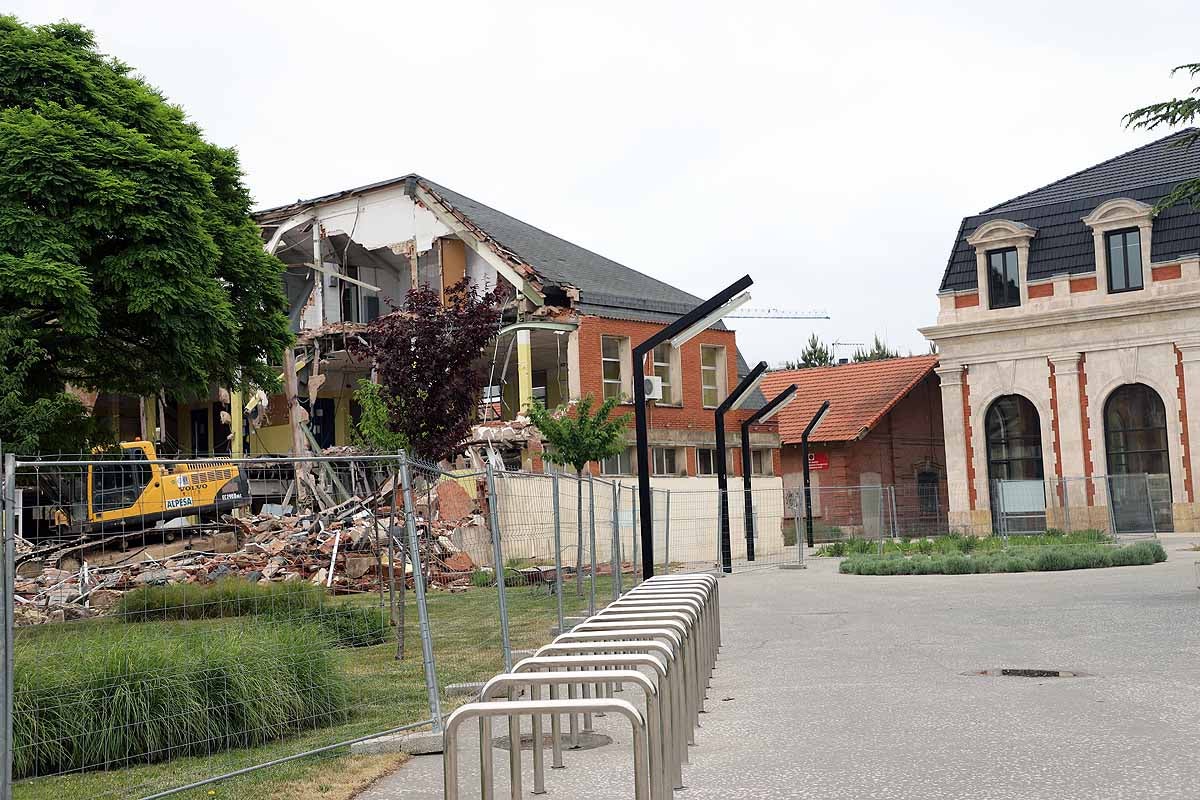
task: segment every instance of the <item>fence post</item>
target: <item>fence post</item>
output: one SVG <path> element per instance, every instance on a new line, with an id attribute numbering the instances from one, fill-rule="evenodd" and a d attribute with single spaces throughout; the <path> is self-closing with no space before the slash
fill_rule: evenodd
<path id="1" fill-rule="evenodd" d="M 6 453 L 3 457 L 3 475 L 0 502 L 2 517 L 0 524 L 0 540 L 2 544 L 2 580 L 0 584 L 0 591 L 3 595 L 2 611 L 3 619 L 0 623 L 0 637 L 2 641 L 2 661 L 0 677 L 0 762 L 0 799 L 12 800 L 13 734 L 14 644 L 14 601 L 13 597 L 15 577 L 14 556 L 14 539 L 16 531 L 15 509 L 16 505 L 15 455 Z"/>
<path id="2" fill-rule="evenodd" d="M 395 559 L 396 553 L 395 538 L 397 531 L 395 519 L 399 489 L 398 485 L 400 478 L 398 467 L 403 453 L 397 452 L 397 465 L 393 469 L 391 475 L 391 495 L 388 526 L 388 539 L 387 543 L 388 551 L 388 572 L 387 576 L 389 604 L 390 609 L 389 614 L 393 624 L 396 628 L 397 645 L 396 660 L 404 660 L 404 628 L 405 624 L 403 602 L 397 607 L 395 571 Z M 402 575 L 402 579 L 406 582 L 406 578 Z"/>
<path id="3" fill-rule="evenodd" d="M 498 594 L 501 636 L 505 671 L 512 672 L 512 657 L 509 633 L 509 622 L 505 584 L 503 554 L 498 509 L 499 502 L 493 466 L 489 458 L 486 468 L 489 513 L 491 525 L 493 550 L 494 572 Z"/>
<path id="4" fill-rule="evenodd" d="M 632 501 L 633 521 L 634 529 L 631 544 L 631 562 L 633 570 L 633 576 L 631 579 L 631 586 L 635 586 L 638 582 L 638 557 L 640 537 L 641 521 L 639 514 L 639 493 L 634 493 Z"/>
<path id="5" fill-rule="evenodd" d="M 664 574 L 670 574 L 670 519 L 671 521 L 670 508 L 671 491 L 668 487 L 665 492 L 664 544 Z"/>
<path id="6" fill-rule="evenodd" d="M 590 569 L 589 592 L 589 613 L 593 616 L 596 612 L 596 594 L 595 587 L 597 568 L 595 513 L 595 502 L 593 477 L 589 469 L 588 478 L 589 516 L 589 545 L 591 565 Z"/>
<path id="7" fill-rule="evenodd" d="M 612 490 L 612 546 L 611 559 L 613 567 L 612 593 L 614 602 L 619 599 L 623 591 L 623 578 L 622 574 L 623 562 L 620 529 L 620 481 L 614 480 Z"/>
<path id="8" fill-rule="evenodd" d="M 558 629 L 560 633 L 564 630 L 564 609 L 561 550 L 561 525 L 559 487 L 559 481 L 557 473 L 551 475 L 552 487 L 552 507 L 554 530 L 555 589 L 557 601 Z"/>
<path id="9" fill-rule="evenodd" d="M 424 565 L 420 556 L 418 533 L 415 520 L 416 512 L 412 489 L 412 479 L 407 454 L 402 453 L 400 459 L 400 467 L 406 525 L 418 612 L 423 661 L 428 700 L 434 731 L 440 732 L 442 728 L 442 717 L 440 705 L 440 695 L 433 650 L 430 621 L 426 602 Z"/>
<path id="10" fill-rule="evenodd" d="M 1153 534 L 1156 539 L 1158 534 L 1157 527 L 1157 522 L 1155 514 L 1155 507 L 1152 495 L 1151 482 L 1151 476 L 1148 472 L 1144 473 L 1148 510 Z"/>
<path id="11" fill-rule="evenodd" d="M 898 512 L 897 509 L 895 484 L 889 486 L 889 494 L 892 520 L 891 533 L 893 539 L 899 538 Z"/>
<path id="12" fill-rule="evenodd" d="M 641 536 L 634 535 L 634 544 L 630 557 L 634 566 L 634 576 L 628 580 L 632 588 L 637 586 L 637 576 L 641 575 L 641 571 L 637 569 L 638 554 L 637 547 L 641 542 Z M 637 494 L 634 494 L 634 518 L 640 524 L 642 520 L 641 516 L 637 516 Z M 650 536 L 654 536 L 654 516 L 650 517 Z M 650 492 L 650 497 L 654 497 L 653 488 Z M 654 511 L 652 506 L 650 512 L 653 516 Z"/>

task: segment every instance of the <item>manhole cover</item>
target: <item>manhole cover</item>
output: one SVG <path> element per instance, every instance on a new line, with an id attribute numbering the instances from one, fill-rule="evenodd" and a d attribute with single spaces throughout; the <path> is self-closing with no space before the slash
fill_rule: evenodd
<path id="1" fill-rule="evenodd" d="M 968 672 L 962 674 L 972 676 L 1003 677 L 1036 678 L 1066 678 L 1089 677 L 1088 673 L 1077 670 L 1069 670 L 1034 668 L 995 668 Z"/>
<path id="2" fill-rule="evenodd" d="M 612 743 L 612 738 L 603 734 L 580 732 L 578 736 L 578 745 L 572 749 L 569 733 L 560 736 L 561 747 L 565 750 L 588 750 L 602 747 Z M 533 749 L 534 740 L 532 734 L 523 734 L 520 739 L 520 748 L 524 751 L 529 751 Z M 499 749 L 510 750 L 510 738 L 505 736 L 493 739 L 493 745 Z M 549 751 L 553 745 L 552 735 L 546 733 L 543 737 L 543 748 Z"/>

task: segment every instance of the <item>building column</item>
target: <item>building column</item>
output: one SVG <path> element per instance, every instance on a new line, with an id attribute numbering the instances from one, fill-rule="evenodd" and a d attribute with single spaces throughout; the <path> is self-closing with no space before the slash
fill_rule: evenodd
<path id="1" fill-rule="evenodd" d="M 966 379 L 966 368 L 962 365 L 945 365 L 937 368 L 942 396 L 942 403 L 948 498 L 948 521 L 953 530 L 970 530 L 972 506 L 972 478 L 968 450 L 970 446 L 969 421 L 964 412 L 964 390 Z"/>
<path id="2" fill-rule="evenodd" d="M 1181 408 L 1181 424 L 1186 419 L 1183 459 L 1187 462 L 1188 471 L 1184 474 L 1186 497 L 1175 500 L 1177 504 L 1182 500 L 1186 500 L 1192 510 L 1190 530 L 1195 530 L 1200 523 L 1200 509 L 1197 505 L 1197 481 L 1200 474 L 1200 341 L 1177 344 L 1180 373 L 1179 389 Z M 1176 530 L 1181 530 L 1187 524 L 1187 520 L 1177 519 Z"/>
<path id="3" fill-rule="evenodd" d="M 517 330 L 518 390 L 518 403 L 521 413 L 527 412 L 533 401 L 531 338 L 530 330 Z"/>
<path id="4" fill-rule="evenodd" d="M 1085 438 L 1089 434 L 1084 430 L 1079 373 L 1080 352 L 1051 354 L 1048 359 L 1053 369 L 1056 406 L 1057 455 L 1061 458 L 1062 502 L 1066 508 L 1066 517 L 1054 526 L 1081 529 L 1090 525 L 1088 514 L 1088 471 L 1085 461 Z"/>
<path id="5" fill-rule="evenodd" d="M 245 445 L 243 433 L 244 423 L 244 397 L 241 391 L 235 390 L 230 393 L 231 441 L 231 455 L 235 458 L 240 458 L 244 456 L 244 449 Z"/>

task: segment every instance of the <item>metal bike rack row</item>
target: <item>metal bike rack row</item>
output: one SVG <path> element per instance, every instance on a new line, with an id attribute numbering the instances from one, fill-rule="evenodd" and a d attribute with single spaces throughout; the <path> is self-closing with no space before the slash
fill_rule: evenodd
<path id="1" fill-rule="evenodd" d="M 563 768 L 562 714 L 568 715 L 569 746 L 579 746 L 579 733 L 592 731 L 592 717 L 615 713 L 629 720 L 633 733 L 633 771 L 635 800 L 670 800 L 674 789 L 683 788 L 683 765 L 688 763 L 688 745 L 696 745 L 696 733 L 721 643 L 718 582 L 714 575 L 656 575 L 515 665 L 510 672 L 495 676 L 481 689 L 480 700 L 460 707 L 447 718 L 443 735 L 444 798 L 452 800 L 459 798 L 457 739 L 462 724 L 471 718 L 479 721 L 480 798 L 494 800 L 492 718 L 508 718 L 510 797 L 519 800 L 523 795 L 520 717 L 532 717 L 533 755 L 533 794 L 546 793 L 543 716 L 550 715 L 552 768 Z M 643 710 L 612 695 L 627 685 L 642 690 Z M 517 693 L 527 689 L 531 700 L 516 700 Z M 550 700 L 542 699 L 542 686 L 549 687 Z"/>

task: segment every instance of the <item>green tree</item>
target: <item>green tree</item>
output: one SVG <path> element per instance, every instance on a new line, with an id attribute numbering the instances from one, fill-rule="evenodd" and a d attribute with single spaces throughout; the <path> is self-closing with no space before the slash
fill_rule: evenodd
<path id="1" fill-rule="evenodd" d="M 263 252 L 259 230 L 249 217 L 250 203 L 234 150 L 207 143 L 184 113 L 118 61 L 100 53 L 90 31 L 68 22 L 28 27 L 11 17 L 0 16 L 0 320 L 0 438 L 26 449 L 75 449 L 86 445 L 90 427 L 83 406 L 65 390 L 66 384 L 109 392 L 151 394 L 163 388 L 179 396 L 202 395 L 213 385 L 273 388 L 283 351 L 290 341 L 282 283 L 282 263 Z"/>
<path id="2" fill-rule="evenodd" d="M 861 348 L 856 349 L 853 355 L 853 362 L 877 361 L 891 359 L 900 357 L 900 353 L 892 349 L 876 334 L 871 347 L 865 350 Z"/>
<path id="3" fill-rule="evenodd" d="M 1200 85 L 1196 85 L 1187 96 L 1153 103 L 1126 114 L 1123 119 L 1127 127 L 1138 129 L 1154 130 L 1161 125 L 1172 127 L 1186 125 L 1200 117 Z M 1179 184 L 1173 191 L 1157 203 L 1155 213 L 1180 202 L 1190 202 L 1193 208 L 1200 208 L 1200 176 Z M 1184 72 L 1192 79 L 1200 78 L 1200 62 L 1177 66 L 1170 73 Z M 1200 138 L 1200 132 L 1193 132 L 1176 143 L 1181 147 L 1192 147 Z"/>
<path id="4" fill-rule="evenodd" d="M 834 365 L 834 358 L 832 350 L 813 333 L 809 338 L 804 348 L 801 352 L 798 360 L 791 360 L 784 363 L 784 369 L 802 369 Z"/>
<path id="5" fill-rule="evenodd" d="M 549 446 L 544 457 L 549 462 L 574 468 L 579 479 L 577 483 L 577 519 L 576 582 L 577 594 L 582 597 L 583 536 L 582 507 L 582 472 L 591 461 L 599 461 L 618 454 L 625 448 L 625 437 L 631 415 L 611 416 L 619 400 L 616 396 L 606 399 L 593 413 L 594 397 L 589 394 L 578 401 L 561 406 L 552 413 L 539 404 L 534 404 L 528 411 L 531 420 Z"/>
<path id="6" fill-rule="evenodd" d="M 407 439 L 403 433 L 395 430 L 391 417 L 392 399 L 383 387 L 366 379 L 360 379 L 354 392 L 354 398 L 360 406 L 359 420 L 354 426 L 352 437 L 356 445 L 375 452 L 394 453 L 408 448 Z"/>

